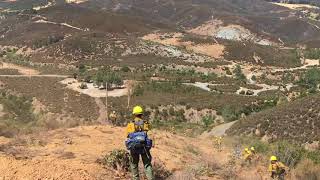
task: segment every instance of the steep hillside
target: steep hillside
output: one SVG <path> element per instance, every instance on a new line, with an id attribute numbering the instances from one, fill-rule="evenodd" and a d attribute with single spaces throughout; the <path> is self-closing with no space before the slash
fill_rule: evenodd
<path id="1" fill-rule="evenodd" d="M 127 174 L 120 176 L 122 172 L 118 172 L 109 167 L 105 167 L 97 162 L 105 155 L 116 149 L 124 149 L 125 132 L 123 128 L 107 126 L 90 126 L 88 127 L 80 127 L 69 129 L 62 129 L 39 134 L 25 136 L 15 139 L 9 139 L 1 138 L 0 143 L 1 149 L 0 162 L 6 166 L 0 166 L 0 171 L 3 177 L 8 178 L 20 178 L 43 179 L 47 178 L 62 179 L 128 179 Z M 223 153 L 213 150 L 211 141 L 207 139 L 197 139 L 180 136 L 165 132 L 157 131 L 153 133 L 156 145 L 152 152 L 154 159 L 156 175 L 162 176 L 166 173 L 170 173 L 184 174 L 193 178 L 202 176 L 211 179 L 222 179 L 230 177 L 228 173 L 227 166 L 229 150 L 225 150 Z M 236 175 L 241 179 L 249 173 L 255 177 L 259 176 L 253 171 L 249 171 L 244 174 L 240 173 Z M 207 168 L 208 172 L 201 172 L 201 168 Z M 230 169 L 230 173 L 235 174 L 236 169 Z M 223 155 L 223 158 L 215 158 L 216 155 Z M 194 172 L 186 172 L 188 168 Z M 193 173 L 199 173 L 198 175 Z"/>
<path id="2" fill-rule="evenodd" d="M 247 29 L 261 38 L 265 38 L 277 42 L 279 38 L 283 41 L 288 42 L 295 42 L 303 40 L 311 39 L 315 36 L 319 36 L 319 30 L 307 22 L 308 20 L 301 19 L 291 16 L 291 12 L 289 9 L 259 0 L 247 0 L 196 1 L 181 0 L 173 1 L 129 1 L 125 0 L 119 1 L 110 1 L 97 0 L 93 1 L 88 1 L 82 4 L 82 6 L 88 7 L 96 9 L 106 8 L 107 10 L 129 15 L 142 17 L 179 27 L 187 30 L 202 26 L 209 21 L 216 20 L 222 21 L 222 25 L 214 25 L 208 26 L 208 29 L 217 29 L 221 26 L 234 25 L 239 25 Z M 222 33 L 237 33 L 236 30 L 232 30 L 224 29 Z M 217 36 L 211 33 L 208 31 L 210 35 Z M 295 25 L 294 29 L 289 27 Z"/>
<path id="3" fill-rule="evenodd" d="M 320 98 L 319 94 L 300 99 L 295 101 L 291 103 L 280 105 L 275 108 L 264 111 L 253 115 L 239 121 L 229 130 L 228 134 L 239 135 L 248 135 L 257 136 L 262 138 L 266 140 L 274 141 L 279 140 L 286 140 L 298 142 L 303 143 L 311 143 L 315 141 L 319 141 L 320 133 L 320 122 L 319 118 L 320 112 L 319 106 Z"/>
<path id="4" fill-rule="evenodd" d="M 145 33 L 154 30 L 156 25 L 152 26 L 152 25 L 140 19 L 104 12 L 98 12 L 94 11 L 74 5 L 67 5 L 59 5 L 36 11 L 24 11 L 17 13 L 4 13 L 0 23 L 2 31 L 2 37 L 0 41 L 2 45 L 19 45 L 21 46 L 26 45 L 30 46 L 34 45 L 38 48 L 37 42 L 45 41 L 50 37 L 57 37 L 56 40 L 42 45 L 49 45 L 64 39 L 68 36 L 88 31 L 92 32 L 97 32 L 121 34 Z"/>
<path id="5" fill-rule="evenodd" d="M 89 179 L 130 179 L 130 173 L 120 168 L 113 167 L 107 164 L 102 164 L 104 158 L 115 150 L 124 149 L 123 141 L 125 141 L 124 128 L 96 125 L 98 126 L 84 126 L 68 129 L 62 129 L 23 136 L 15 138 L 0 138 L 0 170 L 1 176 L 5 178 L 16 179 L 70 179 L 84 180 Z M 239 143 L 239 139 L 226 138 L 223 144 L 223 148 L 220 152 L 212 145 L 212 138 L 208 137 L 203 137 L 193 138 L 181 136 L 167 132 L 153 131 L 153 137 L 156 143 L 155 147 L 151 151 L 153 158 L 153 166 L 155 175 L 159 180 L 202 179 L 219 180 L 228 179 L 249 180 L 266 179 L 270 176 L 267 172 L 268 158 L 267 160 L 266 151 L 260 152 L 251 164 L 245 164 L 241 157 L 241 153 L 242 145 L 249 145 Z M 301 162 L 296 168 L 292 168 L 285 179 L 307 179 L 311 177 L 319 177 L 319 167 L 309 160 Z M 108 160 L 111 162 L 116 162 L 121 159 L 121 155 L 112 157 Z M 265 145 L 260 143 L 257 147 L 260 151 Z"/>

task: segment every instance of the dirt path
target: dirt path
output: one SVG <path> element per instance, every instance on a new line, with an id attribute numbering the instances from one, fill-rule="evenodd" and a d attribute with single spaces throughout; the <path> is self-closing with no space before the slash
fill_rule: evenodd
<path id="1" fill-rule="evenodd" d="M 238 121 L 233 121 L 231 122 L 222 124 L 215 127 L 209 132 L 206 132 L 201 135 L 201 138 L 207 138 L 211 136 L 224 136 L 227 130 L 232 127 L 232 125 L 236 123 Z"/>
<path id="2" fill-rule="evenodd" d="M 105 105 L 100 98 L 95 98 L 95 101 L 97 105 L 99 108 L 99 116 L 97 120 L 99 122 L 103 124 L 104 122 L 105 124 L 107 113 L 106 114 L 106 109 Z"/>
<path id="3" fill-rule="evenodd" d="M 81 31 L 85 31 L 87 30 L 77 27 L 76 27 L 66 23 L 60 23 L 49 21 L 43 20 L 39 20 L 34 22 L 35 23 L 40 23 L 51 24 L 63 26 L 74 29 Z"/>

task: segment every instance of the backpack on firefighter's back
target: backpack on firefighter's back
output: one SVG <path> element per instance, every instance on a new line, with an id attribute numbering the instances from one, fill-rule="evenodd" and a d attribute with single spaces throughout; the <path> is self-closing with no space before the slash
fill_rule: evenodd
<path id="1" fill-rule="evenodd" d="M 144 153 L 146 149 L 151 149 L 152 147 L 152 140 L 148 138 L 147 132 L 143 131 L 144 122 L 143 120 L 139 120 L 141 121 L 134 122 L 135 130 L 135 132 L 129 134 L 128 137 L 128 138 L 125 143 L 128 150 L 134 151 L 138 153 Z"/>

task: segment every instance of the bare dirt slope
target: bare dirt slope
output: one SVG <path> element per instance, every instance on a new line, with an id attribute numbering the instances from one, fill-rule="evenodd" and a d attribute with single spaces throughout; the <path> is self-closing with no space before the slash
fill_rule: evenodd
<path id="1" fill-rule="evenodd" d="M 99 164 L 96 161 L 108 152 L 120 148 L 124 148 L 125 128 L 106 126 L 87 126 L 68 129 L 62 129 L 39 134 L 10 139 L 2 138 L 0 140 L 1 151 L 0 156 L 0 173 L 2 178 L 17 179 L 111 179 L 115 178 L 110 170 L 106 170 Z M 222 167 L 227 163 L 230 154 L 227 148 L 222 152 L 216 152 L 212 147 L 212 141 L 208 138 L 200 138 L 196 139 L 172 134 L 165 132 L 154 131 L 153 135 L 156 145 L 152 152 L 154 156 L 154 162 L 163 162 L 167 170 L 174 172 L 180 172 L 188 168 L 193 165 L 209 162 L 213 162 Z M 259 177 L 255 169 L 247 172 L 254 175 L 252 177 Z M 224 179 L 218 175 L 215 175 L 208 179 Z M 247 177 L 242 172 L 238 178 Z"/>

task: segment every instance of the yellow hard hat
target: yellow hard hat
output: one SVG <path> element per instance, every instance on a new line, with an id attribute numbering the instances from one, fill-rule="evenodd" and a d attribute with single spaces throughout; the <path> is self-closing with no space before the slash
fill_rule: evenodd
<path id="1" fill-rule="evenodd" d="M 143 114 L 143 108 L 140 106 L 135 106 L 133 109 L 133 113 L 132 111 L 133 115 L 139 115 Z"/>
<path id="2" fill-rule="evenodd" d="M 270 161 L 277 161 L 277 157 L 275 156 L 271 156 L 270 159 Z"/>
<path id="3" fill-rule="evenodd" d="M 255 151 L 255 148 L 253 147 L 249 148 L 253 151 Z"/>

